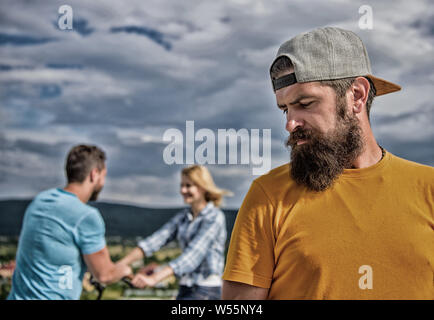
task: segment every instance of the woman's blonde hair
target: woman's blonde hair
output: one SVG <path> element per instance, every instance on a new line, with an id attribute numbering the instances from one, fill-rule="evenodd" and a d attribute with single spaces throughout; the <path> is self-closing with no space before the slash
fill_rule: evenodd
<path id="1" fill-rule="evenodd" d="M 234 195 L 230 191 L 218 188 L 215 184 L 211 174 L 207 168 L 201 165 L 192 165 L 187 167 L 182 170 L 181 174 L 189 178 L 195 184 L 205 190 L 205 199 L 207 202 L 212 201 L 217 208 L 221 205 L 224 196 L 230 196 Z"/>

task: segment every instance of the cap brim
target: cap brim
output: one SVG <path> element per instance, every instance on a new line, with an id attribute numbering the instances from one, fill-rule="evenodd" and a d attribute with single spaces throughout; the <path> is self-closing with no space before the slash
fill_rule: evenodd
<path id="1" fill-rule="evenodd" d="M 376 77 L 372 75 L 368 75 L 365 77 L 368 77 L 374 84 L 376 91 L 376 96 L 378 96 L 394 92 L 401 90 L 401 86 L 398 85 L 380 78 Z"/>

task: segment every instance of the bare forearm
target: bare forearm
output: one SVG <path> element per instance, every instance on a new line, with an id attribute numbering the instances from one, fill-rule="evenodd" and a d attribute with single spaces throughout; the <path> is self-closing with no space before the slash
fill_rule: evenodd
<path id="1" fill-rule="evenodd" d="M 113 263 L 110 257 L 110 255 L 107 247 L 105 247 L 97 252 L 90 254 L 86 254 L 82 256 L 89 270 L 92 274 L 99 282 L 107 284 L 112 283 L 118 281 L 122 278 L 132 273 L 131 268 L 127 264 L 119 263 Z"/>
<path id="2" fill-rule="evenodd" d="M 153 281 L 156 284 L 170 276 L 174 274 L 173 269 L 169 266 L 165 266 L 165 267 L 157 272 L 153 273 L 150 277 Z"/>
<path id="3" fill-rule="evenodd" d="M 150 287 L 154 287 L 156 284 L 170 276 L 174 274 L 173 269 L 169 266 L 167 266 L 162 269 L 152 274 L 151 276 L 147 276 L 139 273 L 135 275 L 131 282 L 134 286 L 139 288 Z"/>
<path id="4" fill-rule="evenodd" d="M 108 284 L 117 282 L 122 279 L 122 278 L 132 274 L 132 272 L 131 268 L 127 265 L 123 263 L 118 262 L 118 263 L 112 265 L 106 272 L 101 274 L 97 277 L 98 281 L 99 281 L 105 284 Z"/>
<path id="5" fill-rule="evenodd" d="M 142 250 L 138 247 L 136 247 L 127 255 L 118 262 L 121 263 L 128 265 L 132 264 L 134 262 L 144 258 L 144 254 Z"/>

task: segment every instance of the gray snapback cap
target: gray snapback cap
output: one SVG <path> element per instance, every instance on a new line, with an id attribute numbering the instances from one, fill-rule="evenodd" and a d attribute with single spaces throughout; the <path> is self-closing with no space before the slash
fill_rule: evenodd
<path id="1" fill-rule="evenodd" d="M 312 30 L 312 31 L 300 34 L 282 44 L 279 49 L 275 59 L 270 67 L 270 71 L 277 59 L 282 56 L 288 57 L 291 61 L 294 67 L 294 73 L 272 80 L 273 87 L 274 91 L 297 82 L 301 83 L 314 81 L 342 79 L 351 77 L 364 76 L 370 79 L 375 87 L 377 96 L 401 90 L 401 86 L 372 75 L 370 63 L 367 51 L 361 39 L 354 33 L 350 31 L 333 27 L 326 27 Z"/>

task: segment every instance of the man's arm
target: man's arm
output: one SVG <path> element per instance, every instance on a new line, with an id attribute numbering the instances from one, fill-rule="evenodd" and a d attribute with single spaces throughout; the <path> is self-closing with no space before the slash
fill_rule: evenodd
<path id="1" fill-rule="evenodd" d="M 263 300 L 267 299 L 269 288 L 263 288 L 250 285 L 238 282 L 224 280 L 222 290 L 222 300 Z"/>
<path id="2" fill-rule="evenodd" d="M 275 267 L 274 249 L 275 245 L 274 224 L 275 209 L 269 198 L 266 194 L 262 186 L 255 180 L 252 184 L 238 212 L 232 232 L 231 238 L 226 260 L 225 270 L 223 276 L 223 280 L 222 299 L 267 299 L 269 290 L 273 279 L 273 275 Z"/>
<path id="3" fill-rule="evenodd" d="M 91 254 L 83 255 L 86 264 L 89 270 L 99 283 L 100 282 L 106 284 L 114 283 L 120 280 L 124 277 L 132 274 L 131 268 L 127 265 L 123 263 L 113 263 L 110 257 L 107 247 L 104 247 L 103 249 L 97 252 Z"/>

